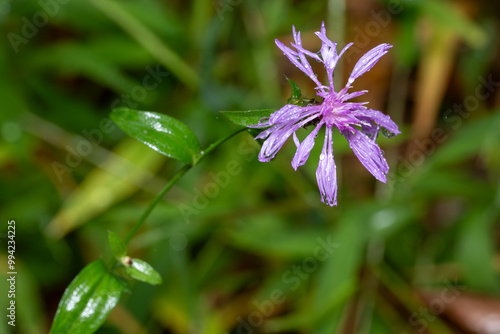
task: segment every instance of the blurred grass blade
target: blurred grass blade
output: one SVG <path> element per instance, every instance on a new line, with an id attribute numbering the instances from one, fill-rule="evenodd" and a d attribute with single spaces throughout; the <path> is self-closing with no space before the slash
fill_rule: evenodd
<path id="1" fill-rule="evenodd" d="M 74 76 L 81 75 L 102 85 L 110 88 L 119 93 L 128 93 L 135 87 L 140 85 L 140 83 L 129 78 L 120 67 L 112 63 L 106 55 L 100 55 L 98 51 L 88 45 L 83 45 L 76 43 L 63 42 L 49 47 L 29 55 L 29 59 L 28 68 L 32 71 L 41 72 L 50 71 L 53 73 L 61 72 L 64 76 Z M 113 43 L 109 38 L 106 42 Z M 48 86 L 46 89 L 52 88 Z"/>
<path id="2" fill-rule="evenodd" d="M 467 160 L 476 154 L 482 151 L 485 147 L 492 134 L 498 133 L 498 129 L 500 126 L 500 112 L 497 110 L 487 116 L 462 125 L 466 121 L 457 115 L 453 115 L 446 120 L 451 123 L 453 127 L 460 127 L 460 132 L 456 134 L 428 159 L 428 164 L 435 165 L 449 165 Z"/>
<path id="3" fill-rule="evenodd" d="M 88 0 L 92 4 L 125 30 L 140 44 L 169 70 L 188 86 L 193 89 L 197 88 L 200 82 L 200 79 L 196 72 L 192 69 L 176 54 L 169 48 L 153 33 L 131 14 L 124 9 L 121 3 L 113 0 Z"/>
<path id="4" fill-rule="evenodd" d="M 108 315 L 118 302 L 122 293 L 126 288 L 126 284 L 107 271 L 107 269 L 100 259 L 87 265 L 74 279 L 66 289 L 59 304 L 50 333 L 55 334 L 69 333 L 76 334 L 86 334 L 95 332 L 104 322 Z"/>
<path id="5" fill-rule="evenodd" d="M 361 264 L 369 230 L 366 225 L 370 218 L 374 212 L 373 208 L 365 206 L 345 212 L 340 221 L 336 229 L 332 234 L 332 239 L 341 246 L 326 260 L 316 280 L 316 290 L 313 296 L 312 313 L 322 316 L 322 321 L 318 322 L 315 333 L 326 333 L 332 328 L 338 328 L 340 318 L 332 315 L 341 313 L 342 305 L 355 290 L 357 283 L 358 271 Z"/>
<path id="6" fill-rule="evenodd" d="M 162 156 L 152 150 L 147 149 L 144 145 L 133 139 L 127 139 L 120 144 L 109 158 L 97 168 L 90 172 L 81 184 L 68 198 L 61 209 L 47 226 L 46 233 L 55 238 L 60 238 L 70 231 L 107 210 L 112 205 L 134 193 L 140 185 L 154 176 L 154 172 L 161 166 Z"/>
<path id="7" fill-rule="evenodd" d="M 269 117 L 276 110 L 270 109 L 263 109 L 261 110 L 235 111 L 221 111 L 222 114 L 235 124 L 243 126 L 249 126 L 258 125 L 260 120 L 263 118 Z"/>
<path id="8" fill-rule="evenodd" d="M 312 301 L 306 312 L 298 314 L 292 314 L 276 320 L 270 320 L 267 328 L 271 331 L 284 331 L 303 326 L 309 326 L 314 325 L 315 333 L 332 333 L 332 328 L 338 328 L 341 312 L 344 304 L 355 291 L 359 268 L 363 259 L 363 254 L 369 230 L 366 225 L 374 211 L 372 207 L 366 206 L 345 212 L 334 231 L 329 235 L 322 237 L 323 241 L 320 245 L 326 245 L 325 251 L 322 255 L 322 263 L 314 283 L 315 289 L 312 296 Z"/>
<path id="9" fill-rule="evenodd" d="M 430 28 L 431 33 L 423 50 L 420 61 L 418 78 L 416 90 L 417 95 L 414 110 L 412 129 L 413 137 L 419 140 L 429 137 L 434 128 L 438 113 L 444 97 L 449 79 L 453 72 L 453 61 L 458 43 L 457 35 L 455 31 L 446 29 L 436 24 Z M 411 144 L 408 149 L 409 152 L 415 150 L 415 144 Z"/>
<path id="10" fill-rule="evenodd" d="M 115 258 L 119 260 L 122 257 L 126 255 L 126 248 L 125 244 L 121 238 L 114 232 L 109 230 L 108 234 L 108 238 L 110 246 L 110 247 Z"/>
<path id="11" fill-rule="evenodd" d="M 145 282 L 154 285 L 161 284 L 162 280 L 158 272 L 154 270 L 152 266 L 146 262 L 140 259 L 132 258 L 134 259 L 130 259 L 131 263 L 130 265 L 126 265 L 125 268 L 128 275 L 137 280 Z"/>
<path id="12" fill-rule="evenodd" d="M 141 111 L 125 108 L 119 108 L 113 110 L 111 117 L 118 126 L 129 135 L 150 147 L 154 150 L 167 156 L 181 161 L 188 164 L 194 164 L 200 153 L 200 145 L 197 138 L 190 128 L 180 121 L 169 116 L 153 112 Z"/>
<path id="13" fill-rule="evenodd" d="M 480 47 L 486 43 L 488 39 L 488 37 L 483 29 L 466 17 L 459 9 L 457 3 L 450 1 L 443 1 L 425 0 L 420 3 L 421 8 L 426 15 L 434 20 L 435 23 L 456 33 L 462 37 L 471 47 Z"/>
<path id="14" fill-rule="evenodd" d="M 405 306 L 407 310 L 415 312 L 411 314 L 417 314 L 417 311 L 420 312 L 427 309 L 425 304 L 418 296 L 416 291 L 395 271 L 388 265 L 383 262 L 376 267 L 371 268 L 373 273 L 382 284 Z M 426 330 L 431 334 L 453 334 L 442 321 L 439 317 L 435 317 L 432 321 L 426 322 Z M 414 325 L 414 322 L 410 324 Z"/>
<path id="15" fill-rule="evenodd" d="M 496 217 L 486 208 L 476 207 L 476 209 L 467 216 L 462 223 L 458 237 L 457 252 L 457 256 L 464 269 L 464 273 L 469 287 L 474 290 L 481 291 L 491 294 L 496 294 L 500 293 L 500 287 L 498 281 L 498 276 L 493 265 L 493 259 L 495 255 L 495 251 L 493 227 Z"/>

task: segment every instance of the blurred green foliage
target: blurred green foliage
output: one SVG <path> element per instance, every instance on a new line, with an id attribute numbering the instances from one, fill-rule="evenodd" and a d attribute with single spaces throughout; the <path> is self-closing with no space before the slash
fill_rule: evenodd
<path id="1" fill-rule="evenodd" d="M 355 60 L 372 46 L 385 42 L 395 45 L 388 57 L 354 86 L 371 91 L 365 96 L 371 107 L 390 114 L 403 130 L 403 135 L 390 139 L 378 138 L 391 168 L 388 184 L 378 184 L 352 155 L 346 142 L 338 133 L 333 146 L 339 174 L 339 207 L 331 208 L 321 204 L 314 175 L 321 145 L 315 146 L 308 164 L 295 173 L 290 165 L 295 146 L 290 142 L 271 163 L 258 163 L 259 144 L 246 132 L 230 140 L 194 168 L 168 193 L 129 246 L 129 255 L 146 260 L 160 273 L 163 284 L 154 286 L 135 281 L 98 333 L 412 333 L 423 326 L 408 319 L 415 312 L 430 305 L 417 296 L 425 289 L 440 291 L 450 280 L 466 287 L 467 291 L 498 299 L 500 291 L 499 256 L 500 165 L 498 37 L 498 5 L 486 2 L 413 0 L 346 2 L 345 40 L 358 42 L 354 53 L 347 55 L 341 80 L 351 70 Z M 3 39 L 0 45 L 0 172 L 0 227 L 1 309 L 6 310 L 6 221 L 16 220 L 17 324 L 14 333 L 47 333 L 64 290 L 82 268 L 100 258 L 110 260 L 113 256 L 107 242 L 109 229 L 124 238 L 151 201 L 181 165 L 128 138 L 109 119 L 112 108 L 123 107 L 161 112 L 187 123 L 205 147 L 236 128 L 218 111 L 280 108 L 292 94 L 286 76 L 298 84 L 307 98 L 315 95 L 311 83 L 274 46 L 275 37 L 288 44 L 293 23 L 310 49 L 320 48 L 314 33 L 325 19 L 329 33 L 336 37 L 335 22 L 328 21 L 338 9 L 335 1 L 227 0 L 162 1 L 156 0 L 2 0 L 0 6 Z M 413 135 L 424 126 L 419 123 L 422 83 L 438 82 L 423 69 L 434 60 L 446 62 L 451 69 L 435 73 L 446 78 L 441 96 L 427 99 L 436 112 L 428 117 L 432 126 L 424 139 Z M 429 333 L 451 333 L 457 324 L 438 317 L 424 325 Z M 456 43 L 444 52 L 428 41 L 443 35 Z M 13 330 L 2 320 L 0 333 Z"/>

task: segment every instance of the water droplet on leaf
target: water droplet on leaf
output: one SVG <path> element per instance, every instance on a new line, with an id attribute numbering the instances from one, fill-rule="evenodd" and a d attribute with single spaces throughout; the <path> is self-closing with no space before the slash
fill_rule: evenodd
<path id="1" fill-rule="evenodd" d="M 259 120 L 259 124 L 263 124 L 268 122 L 270 118 L 268 117 L 264 117 Z"/>

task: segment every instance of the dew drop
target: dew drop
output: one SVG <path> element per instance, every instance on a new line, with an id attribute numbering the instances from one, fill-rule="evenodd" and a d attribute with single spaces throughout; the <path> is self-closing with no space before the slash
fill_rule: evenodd
<path id="1" fill-rule="evenodd" d="M 321 154 L 320 156 L 320 160 L 324 160 L 325 158 L 325 154 Z"/>
<path id="2" fill-rule="evenodd" d="M 259 120 L 259 124 L 263 124 L 268 122 L 270 118 L 268 117 L 264 117 Z"/>
<path id="3" fill-rule="evenodd" d="M 381 128 L 381 132 L 384 137 L 387 138 L 391 138 L 395 136 L 396 134 L 384 128 Z"/>

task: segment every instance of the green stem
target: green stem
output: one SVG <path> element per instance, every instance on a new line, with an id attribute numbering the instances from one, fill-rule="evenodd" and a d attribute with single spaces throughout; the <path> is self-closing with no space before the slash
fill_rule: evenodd
<path id="1" fill-rule="evenodd" d="M 220 145 L 237 134 L 248 129 L 245 127 L 239 127 L 234 131 L 226 136 L 218 140 L 210 145 L 203 151 L 202 152 L 193 164 L 193 166 L 195 166 L 207 155 L 213 150 Z"/>
<path id="2" fill-rule="evenodd" d="M 202 151 L 198 158 L 194 161 L 192 165 L 188 164 L 184 165 L 174 176 L 153 200 L 137 222 L 133 227 L 124 241 L 125 245 L 127 245 L 135 234 L 145 221 L 148 217 L 155 207 L 165 195 L 180 178 L 188 171 L 193 167 L 197 165 L 205 156 L 223 143 L 232 137 L 247 129 L 244 127 L 240 127 L 234 131 L 224 137 L 220 139 L 208 146 L 206 150 Z"/>
<path id="3" fill-rule="evenodd" d="M 199 86 L 200 79 L 197 73 L 190 67 L 173 51 L 167 46 L 153 33 L 132 15 L 123 8 L 121 4 L 113 0 L 89 0 L 94 6 L 100 10 L 113 21 L 117 24 L 131 36 L 141 45 L 155 58 L 164 65 L 167 69 L 173 73 L 190 88 L 195 89 Z"/>
<path id="4" fill-rule="evenodd" d="M 185 164 L 175 175 L 160 192 L 151 203 L 134 226 L 124 241 L 126 245 L 127 245 L 133 236 L 141 226 L 150 214 L 154 208 L 164 196 L 171 188 L 180 178 L 182 176 L 193 166 Z"/>

